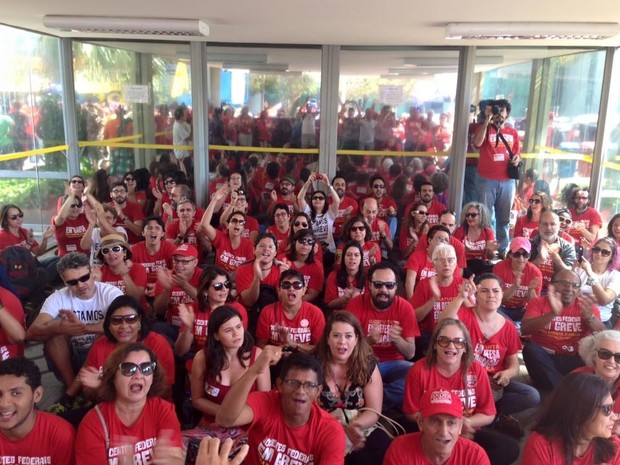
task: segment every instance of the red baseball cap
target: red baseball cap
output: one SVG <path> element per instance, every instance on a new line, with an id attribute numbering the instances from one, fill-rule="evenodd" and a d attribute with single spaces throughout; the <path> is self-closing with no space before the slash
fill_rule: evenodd
<path id="1" fill-rule="evenodd" d="M 197 249 L 193 246 L 185 243 L 178 246 L 173 255 L 179 255 L 185 257 L 187 257 L 198 258 L 198 254 Z"/>
<path id="2" fill-rule="evenodd" d="M 441 414 L 453 416 L 459 419 L 463 417 L 463 407 L 460 398 L 451 391 L 442 389 L 437 390 L 426 390 L 422 396 L 420 403 L 420 411 L 424 419 L 432 416 Z"/>

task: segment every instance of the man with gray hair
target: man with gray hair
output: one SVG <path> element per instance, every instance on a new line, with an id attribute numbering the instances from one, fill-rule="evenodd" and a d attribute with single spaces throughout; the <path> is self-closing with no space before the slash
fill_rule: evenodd
<path id="1" fill-rule="evenodd" d="M 56 291 L 46 299 L 39 314 L 27 331 L 27 340 L 44 342 L 45 355 L 50 368 L 67 387 L 71 386 L 77 372 L 81 367 L 96 336 L 103 334 L 103 321 L 108 307 L 116 297 L 123 295 L 121 291 L 112 285 L 95 281 L 92 275 L 88 256 L 79 252 L 71 252 L 60 259 L 57 265 L 58 272 L 66 287 Z"/>

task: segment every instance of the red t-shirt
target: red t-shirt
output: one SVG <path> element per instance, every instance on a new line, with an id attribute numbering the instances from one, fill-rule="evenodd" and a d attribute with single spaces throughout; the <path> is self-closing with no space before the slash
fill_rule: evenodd
<path id="1" fill-rule="evenodd" d="M 333 230 L 333 234 L 335 238 L 339 238 L 342 232 L 342 228 L 348 219 L 353 217 L 359 215 L 359 207 L 357 201 L 349 196 L 345 195 L 341 200 L 336 217 L 334 221 Z M 328 201 L 329 205 L 331 206 L 334 200 L 330 197 Z"/>
<path id="2" fill-rule="evenodd" d="M 194 246 L 198 251 L 198 258 L 201 262 L 204 255 L 202 243 L 198 236 L 198 232 L 200 225 L 200 220 L 198 220 L 194 217 L 191 224 L 187 229 L 183 242 L 184 243 Z M 176 220 L 167 226 L 166 231 L 166 239 L 174 240 L 180 233 L 180 220 Z"/>
<path id="3" fill-rule="evenodd" d="M 21 246 L 27 248 L 31 246 L 27 245 L 27 241 L 28 231 L 24 228 L 19 228 L 19 237 L 14 236 L 12 233 L 4 229 L 0 229 L 0 251 L 1 251 L 10 246 Z M 35 249 L 40 245 L 35 239 L 31 248 Z"/>
<path id="4" fill-rule="evenodd" d="M 304 277 L 305 285 L 310 289 L 316 290 L 320 292 L 323 288 L 324 282 L 324 272 L 322 264 L 317 260 L 312 263 L 306 263 L 301 267 L 297 267 L 294 262 L 289 260 L 291 264 L 291 268 L 300 272 Z"/>
<path id="5" fill-rule="evenodd" d="M 448 303 L 458 296 L 460 286 L 464 280 L 461 276 L 455 276 L 451 284 L 447 286 L 439 286 L 441 297 L 435 301 L 433 307 L 426 316 L 421 321 L 417 321 L 421 332 L 430 334 L 434 329 L 441 315 L 441 313 Z M 429 279 L 424 279 L 416 286 L 414 294 L 410 303 L 414 309 L 420 307 L 430 300 L 432 296 Z"/>
<path id="6" fill-rule="evenodd" d="M 524 308 L 527 303 L 529 292 L 528 287 L 530 282 L 535 279 L 539 278 L 539 284 L 536 289 L 536 293 L 539 297 L 542 290 L 542 273 L 536 266 L 527 261 L 525 267 L 522 273 L 521 284 L 508 302 L 502 304 L 503 308 L 518 309 Z M 515 282 L 515 277 L 512 270 L 511 259 L 507 258 L 496 264 L 493 268 L 493 272 L 501 279 L 504 284 L 504 290 L 513 286 Z"/>
<path id="7" fill-rule="evenodd" d="M 584 337 L 588 336 L 591 332 L 586 322 L 582 319 L 578 301 L 576 298 L 574 303 L 568 307 L 565 307 L 560 315 L 553 318 L 548 326 L 541 330 L 531 334 L 531 341 L 540 345 L 552 354 L 569 355 L 578 355 L 578 342 Z M 523 321 L 532 318 L 536 318 L 552 311 L 547 297 L 538 297 L 533 299 L 527 304 L 525 313 L 523 317 Z M 600 320 L 600 312 L 596 306 L 592 306 L 591 310 L 595 317 Z"/>
<path id="8" fill-rule="evenodd" d="M 319 308 L 308 302 L 303 301 L 299 310 L 295 316 L 291 319 L 287 317 L 280 302 L 268 305 L 263 308 L 260 314 L 256 330 L 256 336 L 257 340 L 268 340 L 268 344 L 273 345 L 281 345 L 284 341 L 281 340 L 278 332 L 275 328 L 276 325 L 285 326 L 294 341 L 298 343 L 316 345 L 322 334 L 325 324 L 325 320 L 322 312 Z"/>
<path id="9" fill-rule="evenodd" d="M 386 222 L 381 219 L 377 217 L 370 226 L 372 234 L 371 241 L 381 244 L 381 231 L 385 231 L 386 236 L 391 240 L 391 234 L 390 229 Z"/>
<path id="10" fill-rule="evenodd" d="M 381 254 L 381 250 L 377 243 L 373 241 L 366 241 L 362 247 L 363 257 L 363 266 L 366 272 L 371 266 L 370 260 L 371 256 L 371 252 L 373 252 L 372 256 L 374 257 L 375 263 L 379 263 L 382 259 Z M 343 242 L 341 242 L 336 249 L 341 251 L 341 258 L 340 263 L 337 264 L 336 269 L 338 269 L 342 264 L 344 257 L 342 253 L 346 244 Z"/>
<path id="11" fill-rule="evenodd" d="M 0 463 L 7 464 L 50 464 L 75 465 L 74 453 L 75 431 L 72 425 L 65 420 L 53 414 L 37 410 L 35 423 L 33 429 L 20 440 L 12 440 L 0 433 Z"/>
<path id="12" fill-rule="evenodd" d="M 474 241 L 470 240 L 466 234 L 463 227 L 459 226 L 454 234 L 454 238 L 462 242 L 465 247 L 466 259 L 470 260 L 472 259 L 483 260 L 487 260 L 486 253 L 487 241 L 495 241 L 495 236 L 493 230 L 488 227 L 483 229 L 478 238 Z"/>
<path id="13" fill-rule="evenodd" d="M 130 221 L 134 222 L 144 220 L 144 215 L 140 206 L 140 205 L 132 203 L 133 202 L 126 201 L 123 210 L 123 215 L 127 217 Z M 127 232 L 129 244 L 135 244 L 139 242 L 142 238 L 138 235 L 134 234 L 126 225 L 124 221 L 118 216 L 113 226 L 121 226 L 125 228 Z M 110 202 L 108 205 L 114 206 L 114 202 Z"/>
<path id="14" fill-rule="evenodd" d="M 289 242 L 290 234 L 290 228 L 284 232 L 280 232 L 276 226 L 273 225 L 267 228 L 267 232 L 272 233 L 276 238 L 278 243 L 277 250 L 281 252 L 285 250 Z"/>
<path id="15" fill-rule="evenodd" d="M 174 355 L 169 342 L 162 336 L 154 331 L 150 331 L 145 339 L 141 341 L 144 345 L 148 347 L 153 351 L 157 358 L 158 364 L 164 369 L 168 385 L 174 385 Z M 95 340 L 90 349 L 86 360 L 85 365 L 98 369 L 100 373 L 103 373 L 103 367 L 107 358 L 115 349 L 119 347 L 119 343 L 110 341 L 107 337 L 103 336 Z"/>
<path id="16" fill-rule="evenodd" d="M 447 209 L 445 205 L 444 205 L 435 198 L 432 198 L 430 206 L 427 206 L 428 213 L 426 219 L 429 225 L 439 224 L 439 217 L 442 212 Z M 405 208 L 405 212 L 404 217 L 407 218 L 410 214 L 411 210 L 415 204 L 420 203 L 416 201 L 410 204 Z"/>
<path id="17" fill-rule="evenodd" d="M 241 265 L 237 270 L 236 281 L 237 296 L 249 288 L 254 278 L 254 261 Z M 269 273 L 260 283 L 263 284 L 272 286 L 276 289 L 278 288 L 280 276 L 280 271 L 279 266 L 273 265 Z"/>
<path id="18" fill-rule="evenodd" d="M 107 427 L 110 442 L 110 446 L 106 451 L 106 439 L 101 420 L 95 409 L 90 410 L 83 419 L 79 427 L 76 441 L 75 452 L 77 465 L 110 464 L 118 463 L 122 445 L 129 441 L 134 444 L 134 463 L 141 464 L 151 463 L 153 451 L 157 438 L 165 435 L 164 431 L 170 431 L 172 435 L 169 439 L 173 447 L 182 447 L 180 425 L 172 403 L 158 397 L 149 397 L 137 421 L 131 426 L 124 425 L 116 413 L 114 402 L 104 402 L 99 404 L 99 408 L 102 414 Z"/>
<path id="19" fill-rule="evenodd" d="M 485 138 L 482 144 L 479 148 L 480 152 L 479 162 L 478 166 L 479 174 L 485 178 L 497 180 L 509 180 L 507 173 L 507 164 L 510 158 L 505 145 L 497 136 L 497 130 L 488 126 L 488 137 Z M 500 130 L 506 141 L 506 143 L 510 145 L 512 152 L 516 155 L 520 153 L 519 137 L 517 131 L 513 128 L 504 125 Z M 484 130 L 482 126 L 478 130 Z"/>
<path id="20" fill-rule="evenodd" d="M 212 243 L 216 250 L 215 257 L 215 264 L 223 268 L 227 271 L 232 272 L 236 271 L 242 264 L 251 259 L 254 258 L 254 250 L 252 244 L 248 239 L 241 237 L 239 246 L 234 250 L 228 234 L 219 230 L 216 230 L 216 236 Z"/>
<path id="21" fill-rule="evenodd" d="M 366 293 L 350 300 L 345 309 L 352 313 L 357 317 L 366 336 L 370 334 L 373 325 L 380 325 L 381 337 L 379 341 L 372 346 L 376 357 L 381 362 L 389 361 L 404 360 L 404 357 L 392 342 L 390 338 L 390 330 L 394 323 L 398 322 L 402 329 L 401 337 L 405 339 L 421 336 L 413 309 L 410 303 L 396 295 L 392 304 L 387 310 L 381 311 L 375 309 L 372 305 L 370 293 Z"/>
<path id="22" fill-rule="evenodd" d="M 332 271 L 329 275 L 326 283 L 324 300 L 328 304 L 332 301 L 344 295 L 345 289 L 338 286 L 337 279 L 337 271 Z M 363 293 L 364 292 L 363 285 L 362 286 L 355 280 L 350 284 L 354 287 L 358 289 Z"/>
<path id="23" fill-rule="evenodd" d="M 383 195 L 380 200 L 375 197 L 371 196 L 365 198 L 374 198 L 377 202 L 378 206 L 378 210 L 377 217 L 383 219 L 389 217 L 388 212 L 391 206 L 396 211 L 398 211 L 398 206 L 395 201 L 391 196 L 387 195 Z M 359 205 L 363 204 L 364 199 L 359 201 Z"/>
<path id="24" fill-rule="evenodd" d="M 422 433 L 413 433 L 395 438 L 390 445 L 384 458 L 383 465 L 434 465 L 426 456 L 421 444 Z M 482 447 L 470 440 L 459 436 L 449 458 L 443 465 L 490 465 L 489 459 L 486 453 Z"/>
<path id="25" fill-rule="evenodd" d="M 74 219 L 66 218 L 64 224 L 54 227 L 54 233 L 58 247 L 58 255 L 62 257 L 70 252 L 81 252 L 89 254 L 89 250 L 85 250 L 80 247 L 80 243 L 89 225 L 88 219 L 84 214 L 80 214 Z M 52 220 L 52 224 L 53 224 L 55 216 Z"/>
<path id="26" fill-rule="evenodd" d="M 144 241 L 137 243 L 132 246 L 132 262 L 143 266 L 147 274 L 146 295 L 153 296 L 157 279 L 157 269 L 172 269 L 172 258 L 176 250 L 176 246 L 168 241 L 162 240 L 160 248 L 154 255 L 150 255 Z"/>
<path id="27" fill-rule="evenodd" d="M 532 432 L 525 445 L 523 451 L 522 463 L 529 465 L 566 465 L 563 445 L 561 441 L 557 439 L 552 440 L 536 432 Z M 573 458 L 573 465 L 590 465 L 594 464 L 594 448 L 592 442 L 588 448 L 582 456 Z M 620 440 L 616 437 L 612 436 L 611 440 L 615 444 L 616 454 L 609 462 L 605 462 L 606 465 L 616 465 L 620 464 Z"/>
<path id="28" fill-rule="evenodd" d="M 450 236 L 450 245 L 452 245 L 455 250 L 456 255 L 457 259 L 457 267 L 463 269 L 467 267 L 465 247 L 464 244 L 453 236 Z M 416 251 L 427 251 L 428 247 L 428 237 L 425 233 L 425 235 L 420 236 L 418 246 L 416 247 Z"/>
<path id="29" fill-rule="evenodd" d="M 426 249 L 420 249 L 410 255 L 406 263 L 405 270 L 411 270 L 416 272 L 416 286 L 423 280 L 427 279 L 437 274 L 433 263 L 428 257 Z M 457 272 L 458 268 L 455 271 L 455 277 Z"/>
<path id="30" fill-rule="evenodd" d="M 0 287 L 0 301 L 6 311 L 20 323 L 22 327 L 26 328 L 25 315 L 21 302 L 12 292 L 7 289 Z M 6 360 L 10 358 L 18 357 L 24 355 L 24 343 L 19 344 L 11 343 L 4 328 L 0 326 L 0 360 Z"/>
<path id="31" fill-rule="evenodd" d="M 126 287 L 123 279 L 119 274 L 114 274 L 108 266 L 105 265 L 101 267 L 102 277 L 101 282 L 107 283 L 113 285 L 126 294 Z M 147 280 L 147 274 L 145 268 L 135 263 L 129 270 L 129 276 L 137 287 L 142 287 L 146 288 Z"/>
<path id="32" fill-rule="evenodd" d="M 208 323 L 210 315 L 214 309 L 207 311 L 196 311 L 195 314 L 194 324 L 191 330 L 194 337 L 193 345 L 195 353 L 205 347 L 208 334 Z M 230 306 L 237 310 L 241 317 L 243 326 L 247 329 L 248 325 L 248 318 L 246 309 L 239 302 L 229 302 L 223 305 Z M 181 330 L 184 330 L 184 325 L 181 325 Z"/>
<path id="33" fill-rule="evenodd" d="M 451 391 L 459 397 L 463 405 L 463 416 L 469 417 L 477 413 L 488 415 L 496 415 L 496 410 L 488 376 L 486 371 L 481 365 L 473 361 L 466 375 L 466 387 L 461 370 L 449 377 L 443 376 L 435 365 L 429 369 L 426 364 L 426 357 L 415 363 L 412 369 L 408 372 L 407 376 L 403 402 L 403 412 L 407 414 L 414 414 L 420 411 L 420 400 L 424 392 L 430 389 L 446 389 Z"/>
<path id="34" fill-rule="evenodd" d="M 249 394 L 247 402 L 254 414 L 254 418 L 248 430 L 248 440 L 250 447 L 250 451 L 245 461 L 246 465 L 278 465 L 283 464 L 310 465 L 314 464 L 327 465 L 340 465 L 344 464 L 345 448 L 345 435 L 344 430 L 337 420 L 328 413 L 320 408 L 317 403 L 312 403 L 310 415 L 306 424 L 298 427 L 291 427 L 285 421 L 281 406 L 282 402 L 281 394 L 275 390 L 268 392 L 255 392 Z"/>
<path id="35" fill-rule="evenodd" d="M 580 215 L 577 212 L 575 208 L 569 209 L 572 216 L 573 222 L 567 231 L 575 240 L 577 244 L 582 244 L 583 236 L 575 227 L 577 223 L 581 223 L 585 229 L 590 230 L 590 227 L 595 226 L 602 227 L 602 219 L 598 211 L 592 207 L 588 207 L 584 213 Z"/>
<path id="36" fill-rule="evenodd" d="M 489 338 L 484 335 L 481 329 L 473 311 L 469 308 L 461 307 L 458 312 L 458 317 L 465 325 L 470 333 L 472 344 L 474 348 L 474 360 L 479 363 L 486 369 L 489 374 L 494 374 L 506 369 L 506 357 L 517 354 L 522 347 L 518 333 L 514 324 L 506 319 L 503 325 L 498 332 Z"/>
<path id="37" fill-rule="evenodd" d="M 170 289 L 170 297 L 166 314 L 167 321 L 176 326 L 181 326 L 181 321 L 178 315 L 179 314 L 178 305 L 184 303 L 192 308 L 196 311 L 197 302 L 181 288 L 174 286 Z M 202 274 L 202 269 L 196 268 L 193 275 L 189 281 L 189 284 L 195 288 L 198 288 L 201 272 Z M 155 295 L 158 296 L 163 292 L 163 288 L 158 280 L 155 289 Z"/>
<path id="38" fill-rule="evenodd" d="M 525 215 L 517 218 L 516 224 L 515 224 L 513 236 L 516 237 L 524 237 L 530 239 L 538 235 L 539 222 L 537 221 L 527 219 L 527 215 Z"/>

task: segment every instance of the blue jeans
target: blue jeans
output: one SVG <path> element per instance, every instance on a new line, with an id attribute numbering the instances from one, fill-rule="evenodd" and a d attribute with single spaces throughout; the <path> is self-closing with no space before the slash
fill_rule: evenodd
<path id="1" fill-rule="evenodd" d="M 509 226 L 510 216 L 516 188 L 514 180 L 494 180 L 478 176 L 478 200 L 489 210 L 491 217 L 495 216 L 496 232 L 496 238 L 499 243 L 499 251 L 505 252 L 509 244 Z"/>
<path id="2" fill-rule="evenodd" d="M 383 403 L 382 412 L 387 412 L 395 409 L 402 410 L 402 404 L 403 400 L 406 377 L 409 370 L 413 365 L 413 363 L 405 360 L 379 362 L 378 366 L 383 382 Z"/>
<path id="3" fill-rule="evenodd" d="M 478 167 L 473 165 L 466 165 L 465 168 L 464 186 L 463 197 L 463 206 L 471 202 L 478 201 L 477 183 L 478 181 Z"/>
<path id="4" fill-rule="evenodd" d="M 548 353 L 541 345 L 533 342 L 529 342 L 524 345 L 523 352 L 523 358 L 529 374 L 532 380 L 534 385 L 540 389 L 551 391 L 557 386 L 563 377 L 579 367 L 584 365 L 584 363 L 578 354 L 572 355 L 556 355 Z"/>
<path id="5" fill-rule="evenodd" d="M 503 388 L 503 395 L 496 403 L 498 414 L 514 414 L 539 405 L 540 401 L 540 394 L 537 389 L 529 385 L 519 382 L 511 381 L 508 385 Z"/>

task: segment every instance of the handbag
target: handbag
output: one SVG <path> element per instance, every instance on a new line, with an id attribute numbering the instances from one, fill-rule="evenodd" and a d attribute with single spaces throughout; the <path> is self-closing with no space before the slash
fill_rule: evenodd
<path id="1" fill-rule="evenodd" d="M 363 411 L 372 411 L 380 417 L 375 424 L 363 430 L 364 437 L 368 437 L 376 429 L 382 430 L 386 435 L 392 439 L 406 433 L 404 427 L 394 420 L 384 415 L 380 412 L 370 407 L 365 407 L 358 409 L 348 409 L 340 408 L 333 412 L 332 413 L 344 428 L 359 415 Z M 349 454 L 352 450 L 353 446 L 349 438 L 345 435 L 346 444 L 345 449 L 345 455 Z"/>

